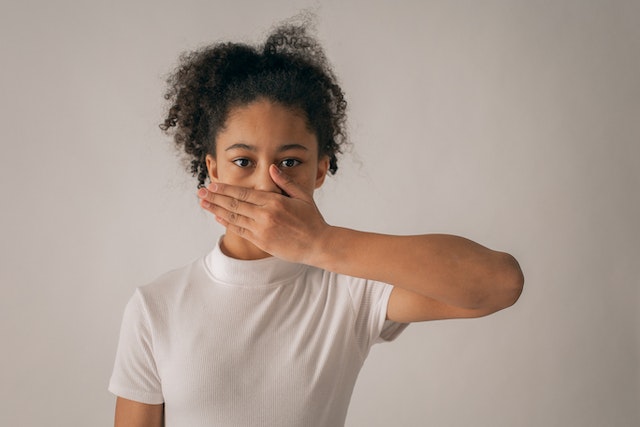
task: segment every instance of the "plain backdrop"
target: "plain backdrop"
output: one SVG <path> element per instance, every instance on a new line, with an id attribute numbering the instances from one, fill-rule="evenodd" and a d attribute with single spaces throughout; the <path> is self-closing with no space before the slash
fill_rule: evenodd
<path id="1" fill-rule="evenodd" d="M 442 232 L 462 235 L 517 256 L 526 275 L 525 291 L 516 306 L 485 318 L 413 324 L 395 343 L 375 346 L 359 377 L 347 421 L 347 426 L 640 426 L 639 315 L 640 247 L 640 1 L 370 1 L 123 1 L 3 1 L 0 7 L 1 232 L 0 241 L 0 426 L 110 426 L 115 398 L 106 390 L 112 367 L 122 312 L 134 288 L 207 252 L 223 231 L 197 204 L 194 179 L 182 167 L 168 138 L 157 129 L 164 111 L 164 81 L 181 52 L 220 40 L 262 41 L 271 26 L 307 7 L 317 12 L 317 32 L 348 96 L 352 150 L 342 158 L 339 172 L 315 195 L 322 212 L 331 224 L 394 234 Z"/>

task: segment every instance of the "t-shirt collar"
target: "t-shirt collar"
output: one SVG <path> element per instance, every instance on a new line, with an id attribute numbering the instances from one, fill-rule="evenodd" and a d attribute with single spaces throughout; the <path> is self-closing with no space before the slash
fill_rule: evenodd
<path id="1" fill-rule="evenodd" d="M 266 258 L 255 260 L 241 260 L 229 257 L 223 253 L 220 247 L 221 237 L 214 248 L 205 258 L 205 265 L 209 274 L 215 281 L 231 285 L 249 287 L 276 285 L 288 280 L 298 275 L 303 270 L 303 265 L 295 263 L 288 262 L 272 256 Z"/>

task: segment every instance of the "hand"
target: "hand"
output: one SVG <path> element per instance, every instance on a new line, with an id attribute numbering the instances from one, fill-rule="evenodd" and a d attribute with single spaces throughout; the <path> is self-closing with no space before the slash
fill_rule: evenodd
<path id="1" fill-rule="evenodd" d="M 274 256 L 289 261 L 310 264 L 319 247 L 318 243 L 324 234 L 330 227 L 324 220 L 315 203 L 312 196 L 308 194 L 275 166 L 271 164 L 269 172 L 275 184 L 289 196 L 220 183 L 211 183 L 207 189 L 202 188 L 198 192 L 202 207 L 215 215 L 217 221 L 227 228 L 228 232 L 234 233 L 249 241 L 262 250 Z"/>

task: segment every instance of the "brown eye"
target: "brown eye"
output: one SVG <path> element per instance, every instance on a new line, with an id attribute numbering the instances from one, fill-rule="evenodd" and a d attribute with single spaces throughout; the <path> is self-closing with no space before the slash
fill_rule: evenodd
<path id="1" fill-rule="evenodd" d="M 281 160 L 280 165 L 284 168 L 291 168 L 300 164 L 301 163 L 299 160 L 295 159 L 286 159 L 282 161 Z"/>
<path id="2" fill-rule="evenodd" d="M 245 168 L 249 166 L 250 164 L 250 160 L 246 158 L 241 158 L 233 160 L 233 163 L 242 168 Z"/>

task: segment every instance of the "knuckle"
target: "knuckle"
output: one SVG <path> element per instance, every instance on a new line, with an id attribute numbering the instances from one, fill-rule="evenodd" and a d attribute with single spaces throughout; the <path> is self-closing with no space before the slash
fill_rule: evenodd
<path id="1" fill-rule="evenodd" d="M 237 214 L 233 212 L 230 212 L 228 216 L 228 221 L 231 223 L 236 223 L 237 221 Z"/>
<path id="2" fill-rule="evenodd" d="M 270 228 L 276 226 L 278 223 L 278 216 L 276 212 L 267 212 L 265 216 L 264 221 L 266 226 Z"/>
<path id="3" fill-rule="evenodd" d="M 268 202 L 268 205 L 269 213 L 276 212 L 283 208 L 283 203 L 281 199 L 279 198 L 272 200 Z"/>
<path id="4" fill-rule="evenodd" d="M 230 209 L 234 211 L 237 210 L 237 209 L 239 205 L 239 200 L 234 198 L 232 198 L 230 202 Z"/>
<path id="5" fill-rule="evenodd" d="M 272 214 L 275 216 L 287 210 L 287 208 L 286 204 L 283 199 L 279 199 L 275 201 L 274 202 L 272 207 L 273 209 Z"/>
<path id="6" fill-rule="evenodd" d="M 247 200 L 249 195 L 249 191 L 248 189 L 243 187 L 240 190 L 238 199 L 241 201 L 245 201 Z"/>

